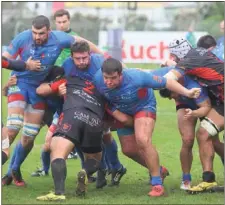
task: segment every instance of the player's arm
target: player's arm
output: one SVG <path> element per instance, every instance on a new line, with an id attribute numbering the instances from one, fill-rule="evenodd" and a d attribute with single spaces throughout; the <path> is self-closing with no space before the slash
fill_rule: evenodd
<path id="1" fill-rule="evenodd" d="M 7 96 L 8 90 L 9 87 L 17 84 L 17 78 L 14 74 L 12 77 L 11 75 L 7 83 L 3 86 L 2 91 L 3 96 Z"/>
<path id="2" fill-rule="evenodd" d="M 115 108 L 117 107 L 113 106 L 114 105 L 108 102 L 107 104 L 106 102 L 106 109 L 107 113 L 114 117 L 115 119 L 124 125 L 130 127 L 132 127 L 134 123 L 133 118 L 133 117 L 122 112 Z"/>
<path id="3" fill-rule="evenodd" d="M 133 116 L 132 118 L 131 116 L 124 113 L 118 110 L 114 110 L 116 111 L 112 112 L 112 115 L 113 117 L 124 125 L 130 127 L 132 127 L 134 124 Z"/>
<path id="4" fill-rule="evenodd" d="M 185 109 L 186 114 L 183 116 L 186 118 L 188 118 L 192 116 L 193 117 L 198 117 L 196 118 L 205 117 L 207 115 L 211 108 L 211 103 L 209 97 L 208 99 L 200 103 L 198 103 L 198 107 L 199 107 L 197 110 Z"/>
<path id="5" fill-rule="evenodd" d="M 89 41 L 86 39 L 79 36 L 72 36 L 75 38 L 75 42 L 84 41 L 85 41 L 89 44 L 91 52 L 96 53 L 98 53 L 104 55 L 104 52 L 99 49 L 95 44 L 90 41 Z"/>
<path id="6" fill-rule="evenodd" d="M 175 80 L 168 78 L 157 76 L 150 73 L 139 71 L 139 73 L 137 73 L 137 82 L 135 82 L 139 84 L 139 86 L 152 88 L 155 89 L 159 89 L 166 88 L 181 95 L 191 98 L 198 98 L 201 90 L 200 88 L 193 88 L 189 90 L 183 86 Z"/>

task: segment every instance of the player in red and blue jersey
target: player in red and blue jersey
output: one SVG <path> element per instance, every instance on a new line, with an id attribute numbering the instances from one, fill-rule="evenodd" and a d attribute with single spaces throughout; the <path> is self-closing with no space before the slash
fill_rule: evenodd
<path id="1" fill-rule="evenodd" d="M 15 162 L 12 167 L 12 175 L 14 182 L 17 186 L 24 186 L 25 184 L 23 180 L 19 169 L 22 163 L 32 148 L 34 140 L 39 132 L 42 119 L 44 114 L 45 106 L 45 102 L 43 98 L 36 94 L 36 89 L 48 74 L 52 66 L 55 62 L 60 53 L 62 48 L 68 48 L 76 41 L 85 40 L 80 37 L 72 36 L 60 31 L 51 31 L 49 19 L 46 17 L 41 15 L 36 17 L 33 21 L 31 30 L 27 30 L 17 35 L 3 54 L 6 58 L 13 59 L 17 58 L 19 56 L 21 60 L 26 61 L 31 57 L 41 63 L 39 72 L 30 71 L 16 72 L 12 71 L 12 75 L 16 74 L 18 82 L 17 85 L 13 86 L 8 89 L 8 112 L 7 125 L 9 138 L 14 139 L 23 125 L 22 139 L 18 146 Z M 87 42 L 90 44 L 92 51 L 101 53 L 93 43 Z M 8 179 L 12 177 L 8 175 Z"/>
<path id="2" fill-rule="evenodd" d="M 152 189 L 149 193 L 150 196 L 162 196 L 164 193 L 164 189 L 160 175 L 159 159 L 157 151 L 151 142 L 152 135 L 154 128 L 156 116 L 156 100 L 152 88 L 160 89 L 166 87 L 183 95 L 191 97 L 198 97 L 200 89 L 196 89 L 188 90 L 175 81 L 173 80 L 168 80 L 162 77 L 153 75 L 149 72 L 149 73 L 136 69 L 122 69 L 122 65 L 117 59 L 110 58 L 105 60 L 103 64 L 102 69 L 97 72 L 95 76 L 94 83 L 99 91 L 110 103 L 109 108 L 113 116 L 119 111 L 134 117 L 134 128 L 126 128 L 118 129 L 117 132 L 120 139 L 122 149 L 124 154 L 126 155 L 126 147 L 131 147 L 135 149 L 136 153 L 140 152 L 144 156 L 141 160 L 139 156 L 127 156 L 147 167 L 152 179 L 151 183 L 152 185 Z"/>

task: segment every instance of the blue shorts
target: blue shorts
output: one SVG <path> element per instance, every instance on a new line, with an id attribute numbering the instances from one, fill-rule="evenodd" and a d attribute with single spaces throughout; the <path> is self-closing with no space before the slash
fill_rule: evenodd
<path id="1" fill-rule="evenodd" d="M 43 98 L 37 94 L 36 93 L 36 89 L 38 86 L 33 85 L 25 83 L 19 82 L 16 85 L 9 87 L 8 92 L 8 103 L 12 103 L 16 101 L 23 101 L 27 103 L 27 104 L 31 104 L 33 108 L 38 109 L 45 109 L 45 102 L 44 98 Z"/>

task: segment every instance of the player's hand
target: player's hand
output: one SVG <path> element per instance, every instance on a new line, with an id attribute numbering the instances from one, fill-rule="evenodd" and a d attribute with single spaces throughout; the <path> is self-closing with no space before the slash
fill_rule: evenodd
<path id="1" fill-rule="evenodd" d="M 189 109 L 185 109 L 185 112 L 184 119 L 190 119 L 188 118 L 192 117 L 193 110 L 192 110 L 188 108 Z"/>
<path id="2" fill-rule="evenodd" d="M 40 71 L 41 65 L 41 64 L 40 60 L 32 60 L 32 56 L 31 58 L 30 56 L 26 62 L 26 68 L 27 70 L 36 71 Z"/>
<path id="3" fill-rule="evenodd" d="M 201 88 L 193 88 L 189 90 L 187 96 L 187 97 L 192 98 L 198 98 L 200 94 L 201 90 Z"/>
<path id="4" fill-rule="evenodd" d="M 64 83 L 60 85 L 58 89 L 60 97 L 61 96 L 66 95 L 67 90 L 66 87 L 66 83 Z"/>
<path id="5" fill-rule="evenodd" d="M 7 87 L 9 87 L 17 84 L 17 79 L 16 75 L 14 75 L 10 77 L 7 83 Z"/>
<path id="6" fill-rule="evenodd" d="M 177 63 L 174 61 L 170 59 L 166 60 L 162 65 L 161 63 L 161 67 L 171 66 L 175 66 Z"/>

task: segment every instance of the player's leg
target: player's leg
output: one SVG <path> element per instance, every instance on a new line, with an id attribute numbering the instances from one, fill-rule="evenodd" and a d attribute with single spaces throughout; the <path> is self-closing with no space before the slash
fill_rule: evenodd
<path id="1" fill-rule="evenodd" d="M 24 125 L 23 130 L 22 137 L 19 143 L 15 160 L 12 167 L 12 176 L 14 180 L 14 183 L 18 186 L 24 186 L 25 184 L 22 178 L 22 174 L 20 172 L 20 167 L 30 152 L 33 147 L 35 137 L 37 136 L 40 130 L 41 124 L 44 114 L 45 107 L 45 103 L 42 101 L 38 101 L 40 102 L 33 105 L 29 104 L 28 103 L 24 116 Z"/>
<path id="2" fill-rule="evenodd" d="M 164 188 L 162 184 L 162 180 L 160 176 L 160 171 L 159 158 L 158 153 L 155 147 L 152 143 L 152 134 L 154 129 L 156 114 L 150 111 L 141 111 L 137 113 L 136 114 L 134 119 L 135 137 L 139 151 L 142 154 L 148 169 L 151 174 L 152 181 L 151 182 L 152 186 L 152 190 L 149 192 L 149 196 L 153 196 L 155 197 L 162 196 L 164 193 Z"/>
<path id="3" fill-rule="evenodd" d="M 8 159 L 10 150 L 9 149 L 10 146 L 9 141 L 7 129 L 8 128 L 4 126 L 2 122 L 2 134 L 1 132 L 2 136 L 1 134 L 2 138 L 2 165 L 5 164 L 5 163 L 7 160 Z"/>
<path id="4" fill-rule="evenodd" d="M 194 118 L 184 119 L 185 111 L 184 109 L 178 109 L 177 112 L 177 118 L 179 131 L 182 139 L 182 146 L 180 152 L 180 159 L 182 171 L 183 172 L 182 177 L 182 182 L 180 187 L 182 190 L 186 190 L 190 188 L 191 186 L 191 172 L 190 174 L 193 158 L 192 151 L 193 143 L 194 145 L 195 133 L 195 127 L 197 120 L 197 118 Z"/>
<path id="5" fill-rule="evenodd" d="M 9 87 L 8 92 L 8 107 L 7 128 L 7 135 L 9 139 L 10 145 L 13 142 L 20 130 L 23 125 L 24 117 L 24 111 L 26 106 L 27 96 L 26 91 L 22 89 L 20 85 L 17 85 Z M 7 173 L 2 179 L 2 185 L 8 185 L 12 183 L 11 169 L 16 157 L 17 151 L 19 144 L 17 144 L 13 151 L 13 153 L 10 160 Z"/>
<path id="6" fill-rule="evenodd" d="M 42 167 L 38 169 L 31 174 L 31 176 L 36 177 L 44 176 L 48 176 L 48 174 L 50 166 L 50 145 L 53 134 L 55 132 L 57 125 L 59 116 L 56 112 L 53 116 L 53 113 L 48 111 L 46 112 L 45 110 L 44 119 L 45 124 L 47 124 L 49 128 L 46 134 L 45 138 L 45 142 L 42 149 L 41 154 Z M 48 116 L 45 115 L 48 114 Z M 50 120 L 51 118 L 51 122 Z"/>
<path id="7" fill-rule="evenodd" d="M 66 160 L 69 154 L 74 148 L 77 139 L 79 139 L 80 133 L 80 126 L 79 121 L 73 119 L 73 111 L 69 110 L 68 110 L 60 114 L 58 125 L 51 141 L 50 147 L 51 153 L 51 168 L 54 185 L 55 188 L 54 193 L 51 193 L 43 196 L 37 197 L 37 200 L 47 201 L 50 200 L 50 201 L 55 200 L 65 200 L 66 198 L 64 194 L 65 194 L 65 183 L 67 172 L 66 164 Z"/>
<path id="8" fill-rule="evenodd" d="M 213 146 L 215 151 L 221 159 L 221 160 L 224 165 L 224 143 L 220 141 L 219 136 L 218 134 L 217 136 L 216 136 L 212 138 Z"/>
<path id="9" fill-rule="evenodd" d="M 209 112 L 205 118 L 201 122 L 200 127 L 197 132 L 197 136 L 199 148 L 200 159 L 202 164 L 203 172 L 202 176 L 203 182 L 189 189 L 189 193 L 193 194 L 196 193 L 211 191 L 213 187 L 216 187 L 217 185 L 215 177 L 215 173 L 213 171 L 214 148 L 213 146 L 212 139 L 215 136 L 221 131 L 224 130 L 224 108 L 222 104 L 221 106 L 213 107 Z"/>
<path id="10" fill-rule="evenodd" d="M 37 200 L 46 201 L 53 201 L 64 200 L 66 199 L 65 194 L 65 182 L 67 174 L 66 159 L 69 154 L 74 147 L 74 143 L 66 136 L 62 134 L 56 133 L 53 138 L 51 142 L 50 148 L 51 150 L 51 167 L 52 175 L 54 183 L 54 193 L 51 193 L 43 196 L 37 197 Z"/>
<path id="11" fill-rule="evenodd" d="M 85 110 L 81 110 L 83 111 L 79 111 L 84 113 L 84 116 L 89 116 L 89 122 L 96 122 L 94 123 L 87 123 L 87 124 L 83 122 L 83 134 L 82 139 L 78 140 L 82 143 L 80 145 L 82 150 L 85 155 L 84 167 L 84 171 L 80 171 L 82 173 L 86 172 L 86 176 L 91 175 L 95 172 L 98 171 L 97 173 L 96 188 L 102 188 L 106 185 L 106 181 L 102 180 L 100 180 L 101 184 L 99 183 L 98 179 L 102 179 L 101 178 L 105 179 L 105 173 L 102 172 L 105 171 L 105 167 L 102 167 L 102 161 L 101 163 L 102 153 L 102 146 L 103 128 L 101 119 L 96 115 L 92 113 Z M 86 189 L 83 188 L 88 186 L 87 185 L 83 179 L 83 182 L 80 178 L 79 173 L 78 176 L 77 194 L 82 195 L 86 193 Z M 87 158 L 86 157 L 88 153 L 89 157 Z M 91 159 L 90 156 L 91 156 L 93 157 Z M 102 176 L 98 176 L 101 175 L 102 173 Z M 95 166 L 92 165 L 94 164 Z"/>
<path id="12" fill-rule="evenodd" d="M 117 144 L 111 133 L 110 129 L 105 129 L 104 132 L 103 138 L 104 146 L 106 154 L 106 158 L 111 166 L 111 174 L 112 172 L 111 182 L 110 186 L 118 185 L 119 184 L 122 177 L 126 172 L 126 168 L 120 163 L 118 156 L 118 149 Z"/>

